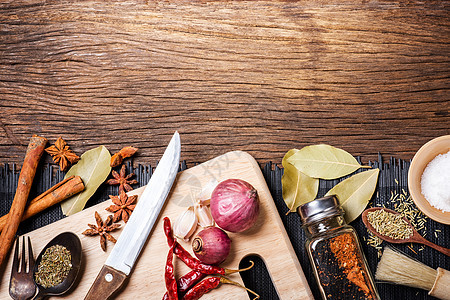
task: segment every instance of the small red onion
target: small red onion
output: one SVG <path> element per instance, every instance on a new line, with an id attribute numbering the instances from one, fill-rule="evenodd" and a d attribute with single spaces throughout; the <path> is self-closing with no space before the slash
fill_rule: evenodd
<path id="1" fill-rule="evenodd" d="M 192 244 L 193 252 L 201 262 L 212 265 L 219 264 L 224 261 L 227 257 L 230 251 L 231 245 L 231 240 L 225 232 L 221 229 L 217 227 L 207 227 L 198 233 L 196 237 L 193 240 Z"/>
<path id="2" fill-rule="evenodd" d="M 217 225 L 223 229 L 232 232 L 242 232 L 253 226 L 259 213 L 259 201 L 256 189 L 246 181 L 238 179 L 228 179 L 218 184 L 212 193 L 211 197 L 210 206 L 212 215 Z"/>

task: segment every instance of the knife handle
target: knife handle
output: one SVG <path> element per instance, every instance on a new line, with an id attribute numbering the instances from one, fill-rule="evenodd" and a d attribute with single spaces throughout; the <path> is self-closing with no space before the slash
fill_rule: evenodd
<path id="1" fill-rule="evenodd" d="M 118 271 L 108 265 L 104 265 L 100 271 L 95 280 L 84 299 L 87 300 L 100 300 L 109 299 L 123 284 L 127 277 L 123 272 Z"/>

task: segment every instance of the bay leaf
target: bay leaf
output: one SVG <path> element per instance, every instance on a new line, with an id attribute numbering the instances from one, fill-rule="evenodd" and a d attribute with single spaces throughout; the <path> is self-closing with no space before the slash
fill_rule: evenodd
<path id="1" fill-rule="evenodd" d="M 373 169 L 356 174 L 342 181 L 336 185 L 326 193 L 326 196 L 336 194 L 340 203 L 345 212 L 345 218 L 348 224 L 349 223 L 357 218 L 364 210 L 372 196 L 376 188 L 379 174 L 379 169 Z"/>
<path id="2" fill-rule="evenodd" d="M 103 146 L 99 146 L 99 147 L 89 150 L 82 154 L 78 163 L 72 166 L 65 176 L 66 178 L 72 175 L 80 176 L 85 186 L 85 190 L 69 198 L 61 203 L 61 208 L 64 215 L 69 216 L 83 210 L 88 199 L 93 195 L 100 185 L 104 182 L 111 172 L 110 162 L 111 156 L 107 148 Z"/>
<path id="3" fill-rule="evenodd" d="M 318 144 L 304 147 L 291 156 L 287 161 L 296 167 L 301 172 L 313 178 L 334 179 L 347 175 L 362 167 L 366 168 L 369 166 L 361 166 L 355 158 L 349 153 L 344 150 L 325 144 Z"/>
<path id="4" fill-rule="evenodd" d="M 282 163 L 284 169 L 284 173 L 282 177 L 282 195 L 285 202 L 290 212 L 295 212 L 298 207 L 303 204 L 314 200 L 317 194 L 319 185 L 319 180 L 308 176 L 299 171 L 296 167 L 286 161 L 290 157 L 299 151 L 298 149 L 292 149 L 287 152 L 283 158 Z"/>

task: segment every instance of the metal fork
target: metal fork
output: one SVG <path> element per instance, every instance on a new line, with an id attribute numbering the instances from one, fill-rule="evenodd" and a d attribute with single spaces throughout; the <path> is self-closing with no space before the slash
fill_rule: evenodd
<path id="1" fill-rule="evenodd" d="M 13 260 L 9 290 L 9 293 L 12 298 L 16 300 L 22 300 L 31 299 L 35 295 L 36 291 L 36 287 L 33 278 L 33 271 L 35 262 L 34 258 L 30 238 L 28 235 L 28 263 L 25 254 L 25 237 L 23 237 L 22 242 L 22 247 L 21 256 L 19 259 L 19 244 L 20 238 L 16 238 L 16 243 Z M 28 266 L 28 272 L 27 269 L 27 264 Z"/>

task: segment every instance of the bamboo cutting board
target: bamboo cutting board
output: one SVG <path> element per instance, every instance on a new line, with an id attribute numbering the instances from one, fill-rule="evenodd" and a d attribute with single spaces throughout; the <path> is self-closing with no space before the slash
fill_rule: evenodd
<path id="1" fill-rule="evenodd" d="M 215 180 L 219 182 L 229 178 L 239 178 L 247 181 L 255 187 L 259 194 L 261 211 L 256 224 L 249 230 L 243 233 L 228 233 L 232 241 L 231 254 L 221 266 L 237 269 L 242 258 L 251 254 L 256 254 L 264 260 L 280 299 L 313 299 L 305 277 L 280 218 L 258 164 L 249 154 L 239 151 L 231 152 L 179 173 L 165 205 L 147 243 L 142 251 L 128 282 L 117 296 L 117 299 L 161 299 L 165 292 L 164 271 L 168 248 L 162 225 L 162 218 L 167 215 L 173 223 L 178 215 L 191 203 L 193 198 L 207 185 Z M 104 220 L 109 213 L 104 209 L 112 203 L 108 200 L 68 217 L 29 233 L 31 238 L 35 257 L 54 236 L 65 231 L 72 231 L 80 237 L 83 248 L 83 265 L 81 269 L 81 279 L 71 293 L 63 297 L 69 299 L 83 299 L 113 247 L 112 243 L 108 242 L 107 253 L 101 251 L 98 237 L 88 237 L 81 234 L 87 227 L 88 223 L 95 223 L 94 212 L 98 211 Z M 216 299 L 220 297 L 227 299 L 245 299 L 249 297 L 243 289 L 230 285 L 223 285 L 205 295 L 202 299 Z M 12 260 L 12 254 L 5 273 L 1 278 L 0 299 L 10 299 L 8 292 L 9 279 Z M 177 277 L 190 271 L 179 259 L 174 259 Z M 243 284 L 239 274 L 233 274 L 229 278 Z M 192 253 L 190 244 L 180 241 L 186 249 Z M 129 193 L 141 195 L 142 187 Z M 111 233 L 118 239 L 121 230 Z"/>

